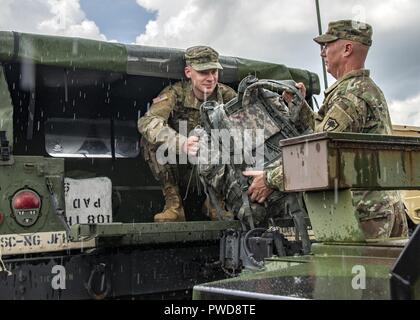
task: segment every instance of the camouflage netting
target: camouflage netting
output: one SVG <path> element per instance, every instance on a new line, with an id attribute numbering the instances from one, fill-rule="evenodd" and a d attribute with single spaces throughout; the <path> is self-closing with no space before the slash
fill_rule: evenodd
<path id="1" fill-rule="evenodd" d="M 184 50 L 178 49 L 114 43 L 79 38 L 51 36 L 2 31 L 0 35 L 0 61 L 32 61 L 37 64 L 118 72 L 126 73 L 134 75 L 141 75 L 174 79 L 182 79 L 184 75 Z M 232 83 L 239 83 L 247 74 L 253 74 L 260 78 L 282 80 L 291 79 L 304 82 L 308 90 L 308 95 L 320 93 L 319 77 L 314 73 L 301 69 L 289 68 L 283 65 L 232 57 L 221 56 L 220 60 L 224 69 L 221 74 L 221 82 Z"/>

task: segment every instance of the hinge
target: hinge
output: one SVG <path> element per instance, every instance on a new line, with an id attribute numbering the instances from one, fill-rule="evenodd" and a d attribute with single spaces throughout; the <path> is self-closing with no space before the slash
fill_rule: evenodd
<path id="1" fill-rule="evenodd" d="M 6 137 L 6 131 L 0 131 L 0 161 L 9 161 L 10 159 L 11 151 L 11 147 L 9 144 L 9 142 Z"/>

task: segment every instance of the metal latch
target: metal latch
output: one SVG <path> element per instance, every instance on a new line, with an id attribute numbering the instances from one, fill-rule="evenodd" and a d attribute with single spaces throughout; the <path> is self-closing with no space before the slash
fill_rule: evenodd
<path id="1" fill-rule="evenodd" d="M 0 161 L 9 161 L 10 159 L 11 151 L 11 147 L 9 146 L 9 142 L 6 137 L 6 131 L 0 131 Z"/>
<path id="2" fill-rule="evenodd" d="M 65 229 L 67 235 L 69 238 L 70 232 L 70 228 L 65 219 L 65 209 L 64 199 L 60 199 L 60 198 L 55 190 L 55 186 L 56 187 L 64 185 L 62 176 L 47 176 L 45 177 L 46 185 L 47 189 L 50 194 L 51 203 L 54 210 L 60 222 L 61 222 Z"/>

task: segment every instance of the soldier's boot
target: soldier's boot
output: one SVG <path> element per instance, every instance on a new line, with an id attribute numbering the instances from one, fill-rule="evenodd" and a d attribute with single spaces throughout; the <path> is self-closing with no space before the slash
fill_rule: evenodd
<path id="1" fill-rule="evenodd" d="M 178 222 L 185 221 L 185 216 L 182 201 L 178 187 L 173 185 L 168 184 L 164 186 L 163 192 L 165 199 L 165 205 L 164 210 L 160 213 L 156 214 L 154 217 L 154 222 Z"/>

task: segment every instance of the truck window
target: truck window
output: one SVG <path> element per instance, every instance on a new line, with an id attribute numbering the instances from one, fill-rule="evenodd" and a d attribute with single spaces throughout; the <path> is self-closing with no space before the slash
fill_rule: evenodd
<path id="1" fill-rule="evenodd" d="M 111 132 L 113 125 L 114 135 L 115 158 L 133 158 L 137 156 L 139 152 L 139 141 L 135 122 L 131 121 L 116 120 L 112 122 L 108 119 L 83 119 L 51 118 L 46 121 L 45 128 L 45 145 L 47 153 L 54 157 L 62 157 L 111 158 L 112 154 L 111 143 L 112 143 Z"/>

